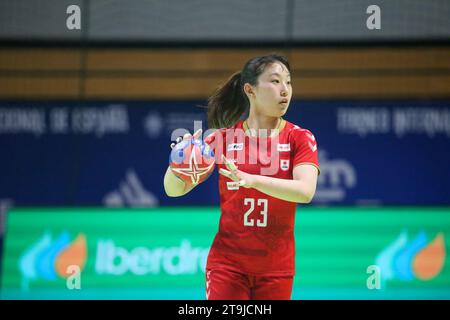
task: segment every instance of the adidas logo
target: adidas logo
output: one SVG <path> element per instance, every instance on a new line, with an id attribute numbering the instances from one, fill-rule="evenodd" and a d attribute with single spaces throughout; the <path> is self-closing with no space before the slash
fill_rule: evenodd
<path id="1" fill-rule="evenodd" d="M 107 207 L 155 207 L 159 205 L 159 202 L 155 195 L 148 191 L 144 188 L 136 173 L 133 169 L 128 169 L 125 177 L 125 181 L 120 182 L 119 188 L 109 193 L 104 197 L 103 202 Z"/>

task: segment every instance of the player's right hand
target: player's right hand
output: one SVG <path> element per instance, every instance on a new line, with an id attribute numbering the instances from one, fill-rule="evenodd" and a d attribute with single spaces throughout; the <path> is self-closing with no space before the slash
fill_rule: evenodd
<path id="1" fill-rule="evenodd" d="M 189 133 L 184 134 L 184 136 L 176 138 L 175 142 L 171 143 L 170 147 L 173 149 L 175 146 L 177 144 L 184 140 L 193 139 L 198 139 L 201 137 L 202 133 L 202 129 L 199 129 L 192 135 Z"/>

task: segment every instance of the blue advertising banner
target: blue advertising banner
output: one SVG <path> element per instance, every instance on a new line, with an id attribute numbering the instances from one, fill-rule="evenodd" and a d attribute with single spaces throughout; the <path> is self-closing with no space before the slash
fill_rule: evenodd
<path id="1" fill-rule="evenodd" d="M 167 167 L 171 141 L 185 132 L 200 128 L 206 129 L 206 110 L 199 107 L 204 101 L 172 102 L 141 101 L 137 102 L 5 102 L 0 102 L 0 206 L 97 206 L 120 207 L 149 207 L 169 205 L 217 205 L 219 201 L 217 186 L 217 172 L 192 192 L 182 198 L 168 198 L 163 189 L 163 177 Z M 321 172 L 314 203 L 319 204 L 369 205 L 450 205 L 450 199 L 450 100 L 334 101 L 298 101 L 292 102 L 285 119 L 312 131 L 318 143 Z"/>

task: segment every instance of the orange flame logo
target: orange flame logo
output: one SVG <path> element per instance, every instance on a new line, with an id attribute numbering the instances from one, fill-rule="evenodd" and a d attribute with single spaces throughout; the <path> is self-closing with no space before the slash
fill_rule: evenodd
<path id="1" fill-rule="evenodd" d="M 67 270 L 70 265 L 75 265 L 79 266 L 80 270 L 83 270 L 86 261 L 87 253 L 86 237 L 84 234 L 80 233 L 74 241 L 68 246 L 62 250 L 56 258 L 55 263 L 55 269 L 57 273 L 60 277 L 66 278 L 70 275 L 67 274 Z"/>
<path id="2" fill-rule="evenodd" d="M 414 273 L 416 277 L 422 280 L 430 280 L 437 276 L 441 271 L 444 265 L 445 253 L 445 246 L 443 233 L 441 232 L 425 247 L 420 250 L 416 255 L 413 261 L 413 267 Z"/>

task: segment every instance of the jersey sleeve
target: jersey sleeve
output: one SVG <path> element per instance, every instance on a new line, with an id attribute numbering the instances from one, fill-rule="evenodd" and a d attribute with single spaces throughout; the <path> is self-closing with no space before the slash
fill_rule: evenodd
<path id="1" fill-rule="evenodd" d="M 293 167 L 302 164 L 310 164 L 316 166 L 320 175 L 320 168 L 318 158 L 317 142 L 313 134 L 309 130 L 300 128 L 293 129 L 292 137 L 294 146 L 293 163 Z"/>
<path id="2" fill-rule="evenodd" d="M 210 146 L 213 151 L 216 161 L 217 162 L 220 158 L 223 152 L 222 153 L 223 145 L 223 134 L 222 130 L 218 129 L 220 130 L 216 130 L 208 135 L 204 138 L 204 142 Z"/>
<path id="3" fill-rule="evenodd" d="M 209 134 L 204 138 L 204 142 L 210 145 L 211 146 L 215 140 L 215 137 L 217 133 L 217 130 L 214 131 Z"/>

